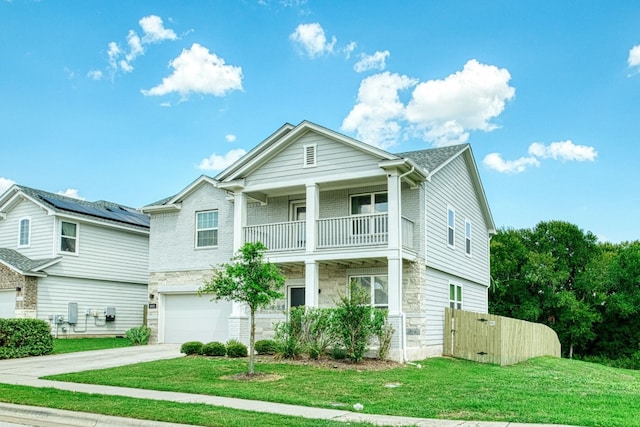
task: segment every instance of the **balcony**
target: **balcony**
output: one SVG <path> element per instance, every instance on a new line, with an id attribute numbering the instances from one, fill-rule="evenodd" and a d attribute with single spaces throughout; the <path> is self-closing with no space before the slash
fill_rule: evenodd
<path id="1" fill-rule="evenodd" d="M 317 239 L 317 249 L 326 249 L 371 246 L 383 246 L 388 244 L 388 214 L 361 215 L 323 219 L 316 221 Z M 306 249 L 306 221 L 291 221 L 287 222 L 248 226 L 244 227 L 244 242 L 262 242 L 271 251 L 302 251 Z M 402 246 L 406 249 L 413 249 L 414 223 L 403 216 L 402 221 Z"/>

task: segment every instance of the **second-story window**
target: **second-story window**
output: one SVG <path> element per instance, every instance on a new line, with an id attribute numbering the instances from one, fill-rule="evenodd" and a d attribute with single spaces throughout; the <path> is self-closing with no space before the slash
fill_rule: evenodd
<path id="1" fill-rule="evenodd" d="M 367 215 L 388 213 L 388 196 L 385 191 L 384 193 L 374 193 L 351 196 L 351 215 Z M 354 235 L 387 233 L 388 229 L 386 216 L 378 216 L 371 218 L 367 217 L 359 219 L 355 218 L 352 222 L 352 231 Z"/>
<path id="2" fill-rule="evenodd" d="M 26 247 L 30 245 L 30 218 L 22 218 L 19 222 L 19 228 L 18 247 Z"/>
<path id="3" fill-rule="evenodd" d="M 447 240 L 447 244 L 451 247 L 455 247 L 455 212 L 452 208 L 448 208 L 447 227 L 448 231 Z"/>
<path id="4" fill-rule="evenodd" d="M 77 224 L 69 222 L 62 221 L 61 224 L 60 251 L 64 252 L 73 253 L 77 253 L 77 248 L 78 228 Z"/>
<path id="5" fill-rule="evenodd" d="M 218 211 L 204 211 L 196 213 L 196 246 L 197 248 L 218 246 Z"/>
<path id="6" fill-rule="evenodd" d="M 465 254 L 471 256 L 472 252 L 471 247 L 472 240 L 471 223 L 469 220 L 465 221 Z"/>

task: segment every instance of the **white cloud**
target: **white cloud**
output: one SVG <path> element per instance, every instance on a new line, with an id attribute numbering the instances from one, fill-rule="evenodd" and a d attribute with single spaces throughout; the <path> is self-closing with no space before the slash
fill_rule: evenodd
<path id="1" fill-rule="evenodd" d="M 242 90 L 242 71 L 241 67 L 226 65 L 224 60 L 195 42 L 190 49 L 184 49 L 178 57 L 172 60 L 169 65 L 175 70 L 170 76 L 163 78 L 162 83 L 148 90 L 140 91 L 146 96 L 159 96 L 174 92 L 180 93 L 184 99 L 191 93 L 210 94 L 216 96 L 222 96 L 233 90 Z"/>
<path id="2" fill-rule="evenodd" d="M 537 142 L 532 143 L 528 150 L 529 154 L 541 158 L 550 158 L 555 160 L 570 161 L 594 161 L 597 156 L 597 152 L 594 147 L 582 145 L 576 145 L 570 140 L 557 142 L 547 145 Z"/>
<path id="3" fill-rule="evenodd" d="M 308 57 L 313 58 L 332 53 L 335 45 L 337 41 L 334 35 L 331 39 L 331 41 L 328 41 L 326 36 L 324 30 L 319 23 L 312 23 L 310 24 L 300 24 L 293 33 L 290 34 L 290 38 Z"/>
<path id="4" fill-rule="evenodd" d="M 91 70 L 87 73 L 87 77 L 91 78 L 93 80 L 101 80 L 103 77 L 103 72 L 100 70 Z"/>
<path id="5" fill-rule="evenodd" d="M 357 47 L 357 43 L 354 41 L 352 41 L 343 49 L 346 59 L 349 59 L 351 55 L 355 50 Z"/>
<path id="6" fill-rule="evenodd" d="M 354 70 L 359 73 L 371 70 L 384 70 L 386 67 L 386 59 L 391 53 L 387 50 L 383 51 L 376 51 L 373 55 L 361 54 L 360 59 L 354 66 Z"/>
<path id="7" fill-rule="evenodd" d="M 236 140 L 237 139 L 235 135 L 231 134 L 227 134 L 225 137 L 226 141 L 231 142 L 235 142 Z"/>
<path id="8" fill-rule="evenodd" d="M 358 92 L 357 103 L 343 121 L 341 128 L 346 131 L 351 132 L 355 131 L 358 138 L 365 142 L 382 148 L 386 148 L 396 143 L 402 127 L 398 121 L 402 118 L 404 111 L 404 106 L 400 100 L 398 92 L 414 85 L 417 81 L 406 76 L 384 72 L 366 78 L 362 81 Z"/>
<path id="9" fill-rule="evenodd" d="M 77 189 L 69 188 L 67 189 L 63 191 L 58 191 L 57 194 L 62 195 L 76 199 L 83 200 L 86 198 L 79 196 L 78 191 Z"/>
<path id="10" fill-rule="evenodd" d="M 0 177 L 0 194 L 4 193 L 7 190 L 13 185 L 15 184 L 15 181 L 12 180 L 7 178 Z"/>
<path id="11" fill-rule="evenodd" d="M 491 169 L 495 170 L 501 173 L 506 173 L 511 174 L 524 172 L 528 167 L 533 166 L 538 167 L 540 164 L 538 160 L 534 157 L 522 157 L 516 160 L 506 161 L 503 159 L 499 153 L 490 153 L 483 160 L 484 165 Z"/>
<path id="12" fill-rule="evenodd" d="M 159 16 L 153 15 L 140 18 L 139 24 L 144 32 L 143 39 L 144 43 L 155 43 L 167 40 L 177 40 L 177 35 L 173 30 L 164 28 L 163 20 Z"/>
<path id="13" fill-rule="evenodd" d="M 229 166 L 246 154 L 246 151 L 243 149 L 234 149 L 221 156 L 214 153 L 207 158 L 203 159 L 200 163 L 198 167 L 201 170 L 222 170 Z"/>
<path id="14" fill-rule="evenodd" d="M 501 114 L 507 102 L 515 96 L 515 89 L 509 85 L 510 72 L 492 65 L 485 65 L 472 58 L 465 64 L 462 70 L 448 76 L 441 80 L 432 80 L 418 84 L 413 92 L 412 98 L 406 109 L 406 119 L 414 125 L 414 129 L 427 141 L 443 145 L 466 141 L 470 130 L 491 131 L 498 127 L 490 121 Z M 445 138 L 437 137 L 446 134 Z"/>
<path id="15" fill-rule="evenodd" d="M 628 61 L 628 65 L 631 67 L 640 67 L 640 45 L 636 45 L 630 49 L 629 54 Z"/>
<path id="16" fill-rule="evenodd" d="M 175 40 L 178 38 L 176 34 L 173 30 L 165 28 L 162 20 L 159 16 L 153 15 L 143 17 L 138 21 L 143 33 L 142 39 L 134 30 L 129 30 L 126 37 L 128 50 L 124 51 L 117 42 L 113 41 L 109 43 L 107 52 L 109 68 L 113 77 L 116 72 L 121 71 L 128 73 L 134 70 L 132 63 L 137 57 L 145 54 L 146 45 L 154 43 L 158 43 L 167 40 Z M 102 75 L 97 79 L 96 69 L 88 72 L 88 77 L 97 80 L 101 79 Z"/>

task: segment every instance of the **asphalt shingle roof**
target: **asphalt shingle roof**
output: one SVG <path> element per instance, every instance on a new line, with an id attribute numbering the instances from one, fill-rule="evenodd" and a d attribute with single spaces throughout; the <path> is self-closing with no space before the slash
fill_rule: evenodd
<path id="1" fill-rule="evenodd" d="M 38 268 L 55 260 L 56 258 L 43 259 L 39 260 L 33 260 L 12 249 L 4 248 L 0 248 L 0 261 L 1 261 L 24 273 L 34 273 Z"/>
<path id="2" fill-rule="evenodd" d="M 408 158 L 414 161 L 419 166 L 429 173 L 433 171 L 467 147 L 470 144 L 461 144 L 450 146 L 421 150 L 399 153 L 394 154 L 403 158 Z"/>

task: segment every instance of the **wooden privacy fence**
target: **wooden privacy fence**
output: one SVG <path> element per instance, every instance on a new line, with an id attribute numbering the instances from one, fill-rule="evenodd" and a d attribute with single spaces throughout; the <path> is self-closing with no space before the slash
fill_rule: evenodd
<path id="1" fill-rule="evenodd" d="M 560 343 L 556 333 L 550 328 L 544 325 L 506 317 L 445 308 L 445 314 L 443 355 L 485 363 L 504 365 L 514 364 L 538 356 L 551 356 L 560 357 L 561 351 Z"/>

